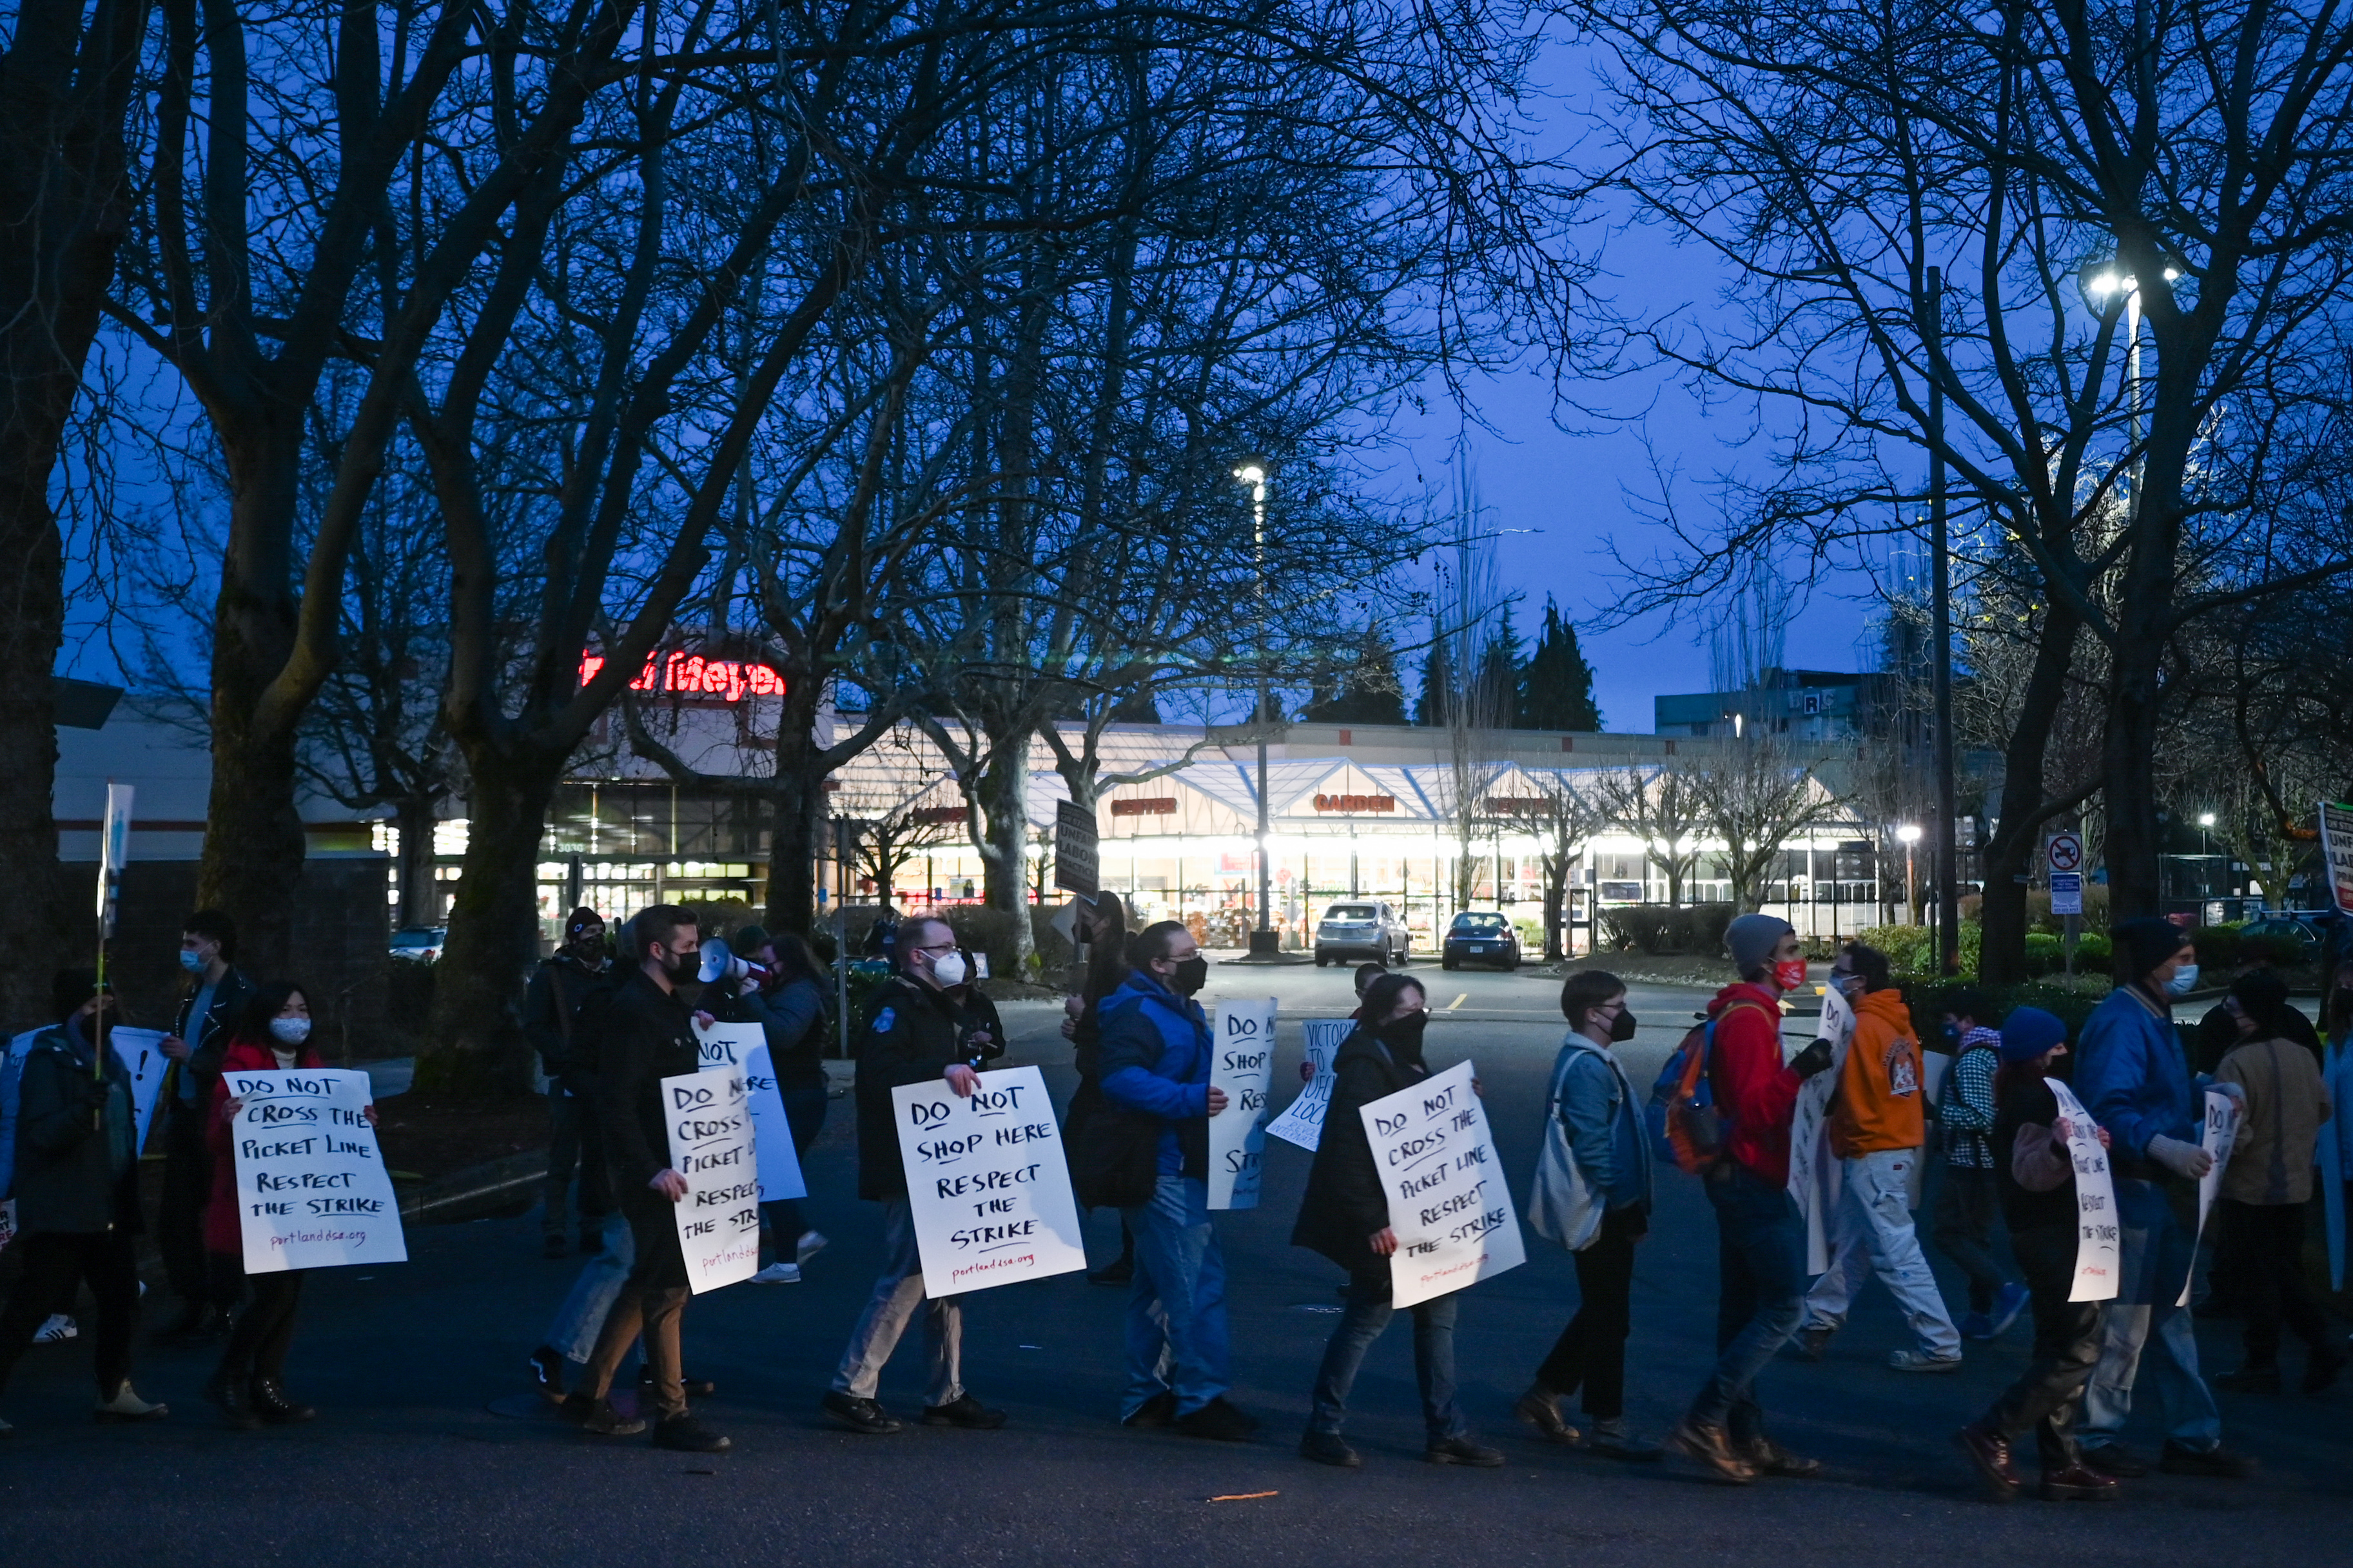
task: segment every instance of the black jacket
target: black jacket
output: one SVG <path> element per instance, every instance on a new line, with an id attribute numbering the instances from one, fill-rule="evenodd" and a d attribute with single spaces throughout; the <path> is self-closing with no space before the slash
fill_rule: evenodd
<path id="1" fill-rule="evenodd" d="M 691 1007 L 674 993 L 666 993 L 640 970 L 630 973 L 617 990 L 599 1033 L 593 1095 L 614 1194 L 626 1205 L 645 1196 L 654 1175 L 671 1165 L 667 1117 L 660 1087 L 661 1079 L 697 1072 L 700 1061 Z"/>
<path id="2" fill-rule="evenodd" d="M 1360 1026 L 1345 1040 L 1334 1061 L 1335 1081 L 1292 1242 L 1322 1253 L 1351 1273 L 1386 1267 L 1386 1262 L 1371 1250 L 1368 1238 L 1389 1224 L 1385 1188 L 1359 1115 L 1360 1108 L 1419 1082 L 1429 1075 L 1426 1064 L 1397 1061 L 1380 1042 Z"/>
<path id="3" fill-rule="evenodd" d="M 256 987 L 232 964 L 214 991 L 209 1009 L 201 1019 L 189 1016 L 201 984 L 185 994 L 175 1011 L 172 1035 L 187 1041 L 191 1048 L 188 1058 L 171 1066 L 159 1088 L 159 1103 L 172 1117 L 194 1117 L 193 1125 L 200 1130 L 209 1109 L 212 1087 L 219 1076 L 221 1060 L 237 1022 Z M 193 1104 L 182 1105 L 182 1083 L 193 1079 Z"/>
<path id="4" fill-rule="evenodd" d="M 137 1233 L 141 1227 L 135 1123 L 128 1074 L 115 1051 L 105 1053 L 105 1088 L 100 1091 L 92 1071 L 92 1047 L 77 1027 L 60 1024 L 42 1032 L 24 1061 L 14 1194 L 17 1203 L 17 1224 L 25 1233 Z"/>
<path id="5" fill-rule="evenodd" d="M 584 996 L 609 975 L 609 965 L 591 970 L 566 952 L 559 952 L 541 962 L 527 986 L 522 1016 L 523 1030 L 550 1079 L 563 1080 L 575 1065 L 575 1020 Z M 567 1081 L 562 1086 L 577 1094 L 581 1088 Z"/>
<path id="6" fill-rule="evenodd" d="M 907 1195 L 891 1090 L 897 1087 L 938 1079 L 948 1066 L 960 1062 L 977 1068 L 985 1056 L 1001 1053 L 1002 1037 L 993 1004 L 971 986 L 964 1002 L 902 975 L 894 975 L 875 996 L 872 1012 L 858 1040 L 857 1098 L 859 1142 L 859 1193 L 862 1198 L 886 1202 Z M 997 1043 L 997 1050 L 985 1053 L 970 1043 L 970 1036 L 985 1027 Z"/>

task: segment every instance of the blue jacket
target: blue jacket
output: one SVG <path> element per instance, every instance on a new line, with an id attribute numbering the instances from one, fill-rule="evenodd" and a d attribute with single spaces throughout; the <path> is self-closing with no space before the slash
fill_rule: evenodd
<path id="1" fill-rule="evenodd" d="M 1617 1210 L 1640 1203 L 1647 1213 L 1651 1200 L 1651 1167 L 1631 1086 L 1610 1053 L 1574 1035 L 1561 1048 L 1568 1057 L 1556 1110 L 1567 1132 L 1571 1153 L 1588 1183 L 1603 1195 L 1607 1209 Z"/>
<path id="2" fill-rule="evenodd" d="M 2166 1136 L 2195 1144 L 2202 1118 L 2180 1042 L 2169 1016 L 2133 984 L 2115 989 L 2092 1013 L 2082 1032 L 2072 1087 L 2094 1120 L 2111 1135 L 2111 1158 L 2117 1174 L 2147 1180 L 2164 1174 L 2147 1157 L 2151 1138 Z"/>
<path id="3" fill-rule="evenodd" d="M 1157 1117 L 1164 1124 L 1159 1142 L 1159 1171 L 1163 1173 L 1207 1177 L 1207 1099 L 1213 1058 L 1213 1035 L 1202 1008 L 1191 999 L 1177 996 L 1147 973 L 1134 970 L 1120 988 L 1103 999 L 1097 1058 L 1102 1093 L 1116 1106 Z"/>
<path id="4" fill-rule="evenodd" d="M 43 1031 L 29 1030 L 13 1039 L 0 1044 L 0 1200 L 10 1195 L 15 1165 L 21 1096 L 21 1075 L 27 1054 Z"/>

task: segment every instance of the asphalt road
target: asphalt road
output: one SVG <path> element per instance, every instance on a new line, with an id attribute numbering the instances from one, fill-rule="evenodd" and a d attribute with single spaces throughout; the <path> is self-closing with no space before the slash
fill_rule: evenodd
<path id="1" fill-rule="evenodd" d="M 2229 1440 L 2264 1462 L 2252 1482 L 2149 1478 L 2112 1508 L 1979 1504 L 1947 1439 L 2023 1363 L 2024 1325 L 1950 1377 L 1906 1378 L 1878 1364 L 1905 1331 L 1875 1287 L 1823 1364 L 1778 1363 L 1763 1384 L 1778 1436 L 1830 1462 L 1825 1479 L 1719 1488 L 1678 1461 L 1628 1468 L 1538 1444 L 1508 1412 L 1576 1300 L 1568 1258 L 1531 1235 L 1528 1266 L 1474 1288 L 1461 1313 L 1462 1394 L 1475 1430 L 1511 1456 L 1505 1469 L 1474 1472 L 1423 1465 L 1406 1325 L 1377 1345 L 1359 1384 L 1350 1435 L 1367 1458 L 1357 1473 L 1308 1465 L 1293 1449 L 1335 1300 L 1332 1266 L 1286 1244 L 1309 1156 L 1271 1143 L 1263 1207 L 1219 1219 L 1231 1273 L 1237 1402 L 1268 1422 L 1259 1442 L 1228 1447 L 1115 1426 L 1122 1293 L 1067 1278 L 976 1294 L 967 1303 L 966 1381 L 1013 1419 L 991 1435 L 920 1428 L 879 1440 L 827 1429 L 815 1409 L 877 1262 L 876 1208 L 855 1200 L 845 1102 L 811 1155 L 815 1221 L 834 1241 L 797 1287 L 733 1287 L 692 1303 L 685 1330 L 690 1368 L 722 1385 L 702 1413 L 736 1439 L 736 1452 L 708 1461 L 586 1438 L 552 1421 L 501 1418 L 487 1404 L 523 1388 L 522 1363 L 577 1267 L 538 1258 L 535 1216 L 413 1231 L 408 1265 L 313 1275 L 289 1384 L 324 1411 L 312 1426 L 247 1435 L 223 1430 L 198 1397 L 206 1357 L 142 1351 L 137 1385 L 175 1407 L 169 1422 L 129 1431 L 90 1424 L 86 1352 L 79 1345 L 30 1352 L 4 1405 L 18 1433 L 0 1445 L 0 1563 L 271 1564 L 744 1563 L 2325 1563 L 2353 1527 L 2346 1460 L 2349 1391 L 2319 1401 L 2224 1397 Z M 1686 1401 L 1708 1361 L 1715 1279 L 1713 1226 L 1693 1182 L 1662 1173 L 1660 1214 L 1638 1265 L 1630 1374 L 1631 1415 L 1657 1434 Z M 1437 1065 L 1473 1058 L 1516 1191 L 1533 1163 L 1540 1098 L 1561 1026 L 1546 982 L 1424 968 L 1438 1014 L 1428 1048 Z M 1345 971 L 1215 968 L 1208 994 L 1278 994 L 1284 1009 L 1278 1084 L 1297 1060 L 1297 1018 L 1347 1011 Z M 1643 986 L 1630 1068 L 1645 1083 L 1704 994 Z M 1017 1059 L 1044 1062 L 1058 1094 L 1071 1085 L 1053 1007 L 1008 1007 Z M 921 1390 L 913 1336 L 884 1380 L 884 1402 L 912 1415 Z M 2235 1365 L 2235 1324 L 2208 1324 L 2209 1366 Z M 1101 1257 L 1117 1243 L 1109 1215 L 1091 1232 Z"/>

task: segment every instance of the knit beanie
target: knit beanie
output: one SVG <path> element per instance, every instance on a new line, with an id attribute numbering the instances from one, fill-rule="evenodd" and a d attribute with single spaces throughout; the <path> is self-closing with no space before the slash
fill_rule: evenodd
<path id="1" fill-rule="evenodd" d="M 2004 1063 L 2014 1064 L 2031 1061 L 2066 1041 L 2066 1026 L 2061 1019 L 2046 1010 L 2023 1005 L 2010 1012 L 2000 1031 L 2000 1056 Z"/>
<path id="2" fill-rule="evenodd" d="M 2149 916 L 2130 919 L 2116 924 L 2111 932 L 2114 952 L 2125 958 L 2128 966 L 2126 973 L 2129 979 L 2140 980 L 2187 945 L 2189 940 L 2183 928 L 2162 917 Z"/>
<path id="3" fill-rule="evenodd" d="M 601 928 L 606 924 L 602 916 L 591 907 L 580 906 L 571 912 L 565 922 L 565 931 L 567 939 L 577 938 L 583 931 L 591 927 Z"/>
<path id="4" fill-rule="evenodd" d="M 1725 931 L 1725 942 L 1737 971 L 1744 978 L 1754 969 L 1767 961 L 1784 935 L 1791 933 L 1794 928 L 1781 919 L 1759 913 L 1743 914 L 1730 921 Z"/>

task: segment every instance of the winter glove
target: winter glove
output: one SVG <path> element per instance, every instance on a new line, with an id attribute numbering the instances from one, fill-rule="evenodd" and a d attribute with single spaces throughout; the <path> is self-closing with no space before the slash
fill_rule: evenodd
<path id="1" fill-rule="evenodd" d="M 1808 1079 L 1831 1067 L 1834 1049 L 1829 1040 L 1818 1038 L 1799 1053 L 1789 1064 L 1802 1079 Z"/>
<path id="2" fill-rule="evenodd" d="M 2176 1175 L 2193 1180 L 2202 1178 L 2214 1166 L 2211 1155 L 2200 1146 L 2159 1134 L 2150 1139 L 2147 1150 L 2148 1157 Z"/>

